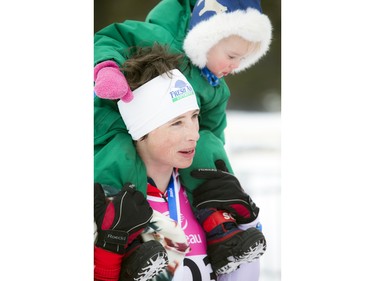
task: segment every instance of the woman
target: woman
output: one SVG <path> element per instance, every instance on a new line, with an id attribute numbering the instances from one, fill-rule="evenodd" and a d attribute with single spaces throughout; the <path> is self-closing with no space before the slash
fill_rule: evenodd
<path id="1" fill-rule="evenodd" d="M 221 220 L 216 214 L 214 222 L 197 221 L 184 187 L 182 186 L 179 178 L 178 169 L 187 168 L 192 164 L 199 135 L 199 109 L 194 90 L 183 74 L 175 68 L 178 64 L 173 63 L 167 64 L 165 59 L 151 60 L 161 62 L 150 64 L 147 68 L 141 67 L 133 60 L 126 67 L 128 81 L 132 88 L 136 88 L 133 99 L 130 103 L 118 102 L 119 110 L 126 126 L 135 144 L 138 155 L 145 165 L 148 178 L 147 193 L 147 200 L 155 213 L 173 219 L 176 223 L 176 233 L 182 230 L 187 242 L 175 240 L 180 237 L 172 235 L 164 237 L 168 249 L 178 251 L 186 256 L 181 260 L 174 260 L 169 254 L 169 274 L 164 276 L 176 280 L 216 280 L 216 275 L 207 256 L 207 247 L 204 228 L 213 226 L 224 229 L 238 229 L 235 220 L 224 211 L 220 212 Z M 246 276 L 246 280 L 258 280 L 259 272 L 259 263 L 255 261 L 244 265 L 234 272 L 219 277 L 219 280 L 235 280 L 233 276 L 237 279 Z M 137 233 L 147 225 L 148 216 L 143 216 L 139 223 L 133 222 L 139 228 L 129 227 L 126 231 L 132 228 L 133 233 Z M 123 261 L 122 278 L 126 275 L 127 259 Z M 139 212 L 134 212 L 130 215 L 132 220 L 139 216 Z M 155 214 L 151 220 L 151 225 L 155 219 L 161 216 Z M 154 233 L 165 233 L 162 227 Z M 117 264 L 124 256 L 118 255 Z M 130 246 L 125 243 L 122 249 Z M 128 204 L 124 200 L 124 206 Z M 173 60 L 173 55 L 169 57 Z"/>

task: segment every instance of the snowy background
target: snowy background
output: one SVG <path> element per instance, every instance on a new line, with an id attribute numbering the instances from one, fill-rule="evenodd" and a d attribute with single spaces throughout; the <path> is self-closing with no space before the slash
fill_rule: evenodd
<path id="1" fill-rule="evenodd" d="M 280 255 L 281 241 L 280 239 L 281 227 L 280 223 L 281 219 L 281 183 L 280 168 L 281 124 L 280 113 L 252 113 L 240 111 L 227 111 L 228 125 L 226 132 L 226 149 L 234 171 L 239 179 L 244 189 L 249 193 L 251 197 L 260 209 L 260 217 L 267 242 L 267 251 L 261 258 L 261 270 L 260 281 L 277 281 L 281 280 L 281 266 Z"/>

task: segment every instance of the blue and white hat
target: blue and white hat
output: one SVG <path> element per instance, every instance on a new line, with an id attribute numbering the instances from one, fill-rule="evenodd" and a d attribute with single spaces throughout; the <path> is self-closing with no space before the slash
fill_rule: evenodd
<path id="1" fill-rule="evenodd" d="M 249 41 L 261 43 L 259 47 L 241 62 L 239 66 L 234 72 L 239 72 L 249 67 L 258 61 L 268 51 L 272 35 L 272 26 L 268 17 L 262 13 L 260 0 L 197 0 L 196 4 L 193 10 L 190 25 L 190 29 L 184 41 L 184 48 L 185 52 L 192 62 L 195 65 L 202 69 L 206 66 L 207 60 L 207 54 L 210 49 L 222 39 L 232 35 L 238 35 Z"/>

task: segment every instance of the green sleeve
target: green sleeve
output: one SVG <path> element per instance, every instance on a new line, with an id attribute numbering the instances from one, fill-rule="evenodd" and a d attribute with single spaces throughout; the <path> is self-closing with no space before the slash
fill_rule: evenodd
<path id="1" fill-rule="evenodd" d="M 223 79 L 220 79 L 220 84 L 216 87 L 212 87 L 202 75 L 200 71 L 196 66 L 183 72 L 191 84 L 196 94 L 198 103 L 200 107 L 200 130 L 209 130 L 225 144 L 224 131 L 227 125 L 226 114 L 226 109 L 230 94 L 229 88 Z"/>
<path id="2" fill-rule="evenodd" d="M 96 97 L 94 100 L 94 181 L 103 184 L 109 185 L 119 190 L 128 182 L 135 184 L 136 188 L 146 195 L 147 181 L 146 170 L 142 160 L 139 158 L 132 140 L 117 109 L 117 105 L 115 101 L 101 99 Z"/>
<path id="3" fill-rule="evenodd" d="M 196 0 L 164 0 L 159 2 L 159 4 L 154 7 L 147 16 L 145 21 L 149 23 L 161 26 L 167 31 L 174 36 L 175 39 L 181 47 L 184 39 L 185 39 L 189 26 L 192 10 L 194 7 Z"/>
<path id="4" fill-rule="evenodd" d="M 156 42 L 169 45 L 173 49 L 182 52 L 182 46 L 190 20 L 191 10 L 195 1 L 181 0 L 163 0 L 151 10 L 144 22 L 129 20 L 119 23 L 114 23 L 97 32 L 94 37 L 94 65 L 100 62 L 108 60 L 115 60 L 120 66 L 126 61 L 126 51 L 129 47 L 138 46 L 149 46 Z"/>
<path id="5" fill-rule="evenodd" d="M 96 64 L 103 61 L 110 60 L 116 61 L 120 67 L 126 60 L 128 48 L 136 46 L 150 46 L 157 42 L 164 44 L 173 45 L 174 39 L 173 35 L 160 26 L 148 23 L 128 20 L 122 23 L 114 23 L 97 32 L 94 36 L 94 64 Z"/>

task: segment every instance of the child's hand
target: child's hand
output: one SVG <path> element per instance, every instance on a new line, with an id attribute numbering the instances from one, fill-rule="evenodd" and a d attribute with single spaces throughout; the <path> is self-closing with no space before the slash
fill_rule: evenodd
<path id="1" fill-rule="evenodd" d="M 225 210 L 231 213 L 232 216 L 236 219 L 237 223 L 243 224 L 252 222 L 258 217 L 259 209 L 247 193 L 245 193 L 238 180 L 235 176 L 229 173 L 225 163 L 223 160 L 217 160 L 215 163 L 217 169 L 199 169 L 191 171 L 191 176 L 200 179 L 206 179 L 206 181 L 193 191 L 193 206 L 199 209 L 206 208 L 213 208 Z"/>
<path id="2" fill-rule="evenodd" d="M 132 188 L 132 185 L 126 184 L 122 190 L 116 195 L 109 199 L 105 197 L 103 189 L 101 185 L 95 182 L 94 187 L 94 216 L 98 234 L 96 244 L 99 247 L 115 253 L 123 254 L 126 248 L 144 229 L 149 223 L 151 219 L 153 211 L 146 199 L 142 193 Z"/>
<path id="3" fill-rule="evenodd" d="M 94 90 L 97 96 L 101 98 L 108 99 L 120 99 L 126 102 L 130 102 L 133 98 L 133 94 L 124 75 L 120 70 L 117 64 L 113 61 L 105 61 L 96 65 L 94 69 L 94 81 L 95 83 Z"/>

